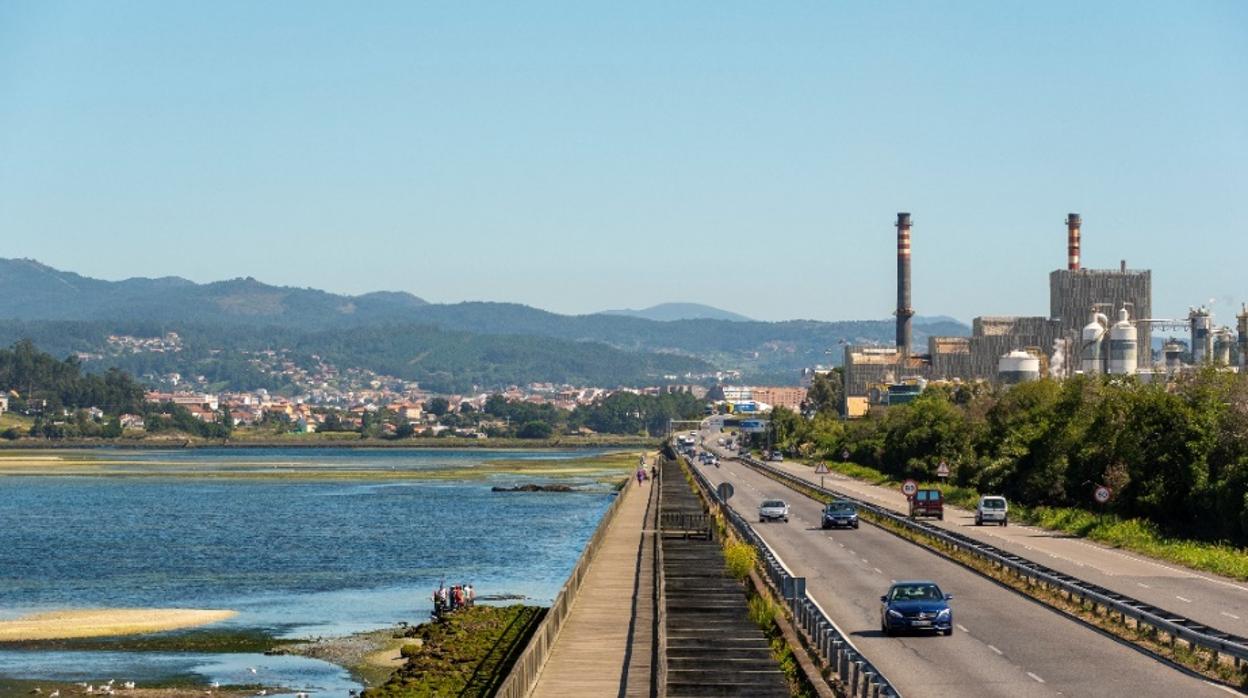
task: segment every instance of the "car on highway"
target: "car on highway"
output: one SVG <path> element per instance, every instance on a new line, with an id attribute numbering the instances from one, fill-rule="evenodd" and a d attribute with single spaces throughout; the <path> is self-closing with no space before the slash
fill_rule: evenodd
<path id="1" fill-rule="evenodd" d="M 788 504 L 782 500 L 764 500 L 759 507 L 759 518 L 760 522 L 766 522 L 770 520 L 782 520 L 788 523 L 790 510 Z"/>
<path id="2" fill-rule="evenodd" d="M 931 516 L 943 521 L 943 499 L 940 489 L 918 489 L 909 500 L 909 517 L 914 518 L 921 516 Z"/>
<path id="3" fill-rule="evenodd" d="M 1008 526 L 1008 504 L 1005 498 L 1001 496 L 984 495 L 980 497 L 976 508 L 975 519 L 975 525 L 981 526 L 987 523 L 996 523 L 1002 526 Z"/>
<path id="4" fill-rule="evenodd" d="M 846 527 L 856 529 L 860 526 L 856 507 L 852 502 L 837 500 L 826 505 L 823 511 L 821 525 L 823 529 Z"/>
<path id="5" fill-rule="evenodd" d="M 767 459 L 768 461 L 777 462 L 783 462 L 784 460 L 783 454 L 778 450 L 772 450 Z"/>
<path id="6" fill-rule="evenodd" d="M 947 636 L 952 634 L 952 612 L 948 602 L 954 596 L 944 593 L 933 581 L 921 580 L 906 580 L 893 583 L 886 594 L 881 597 L 881 630 L 887 637 L 902 631 L 936 631 Z"/>

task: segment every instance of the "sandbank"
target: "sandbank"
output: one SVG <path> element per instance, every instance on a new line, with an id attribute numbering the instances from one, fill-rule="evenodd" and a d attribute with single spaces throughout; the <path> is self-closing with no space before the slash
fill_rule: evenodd
<path id="1" fill-rule="evenodd" d="M 233 617 L 238 612 L 230 610 L 129 608 L 125 609 L 73 609 L 32 614 L 9 620 L 0 620 L 0 642 L 13 642 L 132 635 L 188 628 L 209 624 Z"/>

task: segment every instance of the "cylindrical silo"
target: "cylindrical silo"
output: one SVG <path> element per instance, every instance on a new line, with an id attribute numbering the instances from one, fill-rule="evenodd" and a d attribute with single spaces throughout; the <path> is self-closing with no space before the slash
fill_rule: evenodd
<path id="1" fill-rule="evenodd" d="M 1182 367 L 1182 358 L 1185 348 L 1181 343 L 1171 340 L 1164 345 L 1163 350 L 1165 361 L 1165 367 L 1167 371 L 1172 373 L 1180 371 Z"/>
<path id="2" fill-rule="evenodd" d="M 1116 375 L 1131 375 L 1136 373 L 1138 361 L 1137 330 L 1130 320 L 1127 308 L 1121 308 L 1118 314 L 1118 320 L 1110 330 L 1109 351 L 1109 373 Z"/>
<path id="3" fill-rule="evenodd" d="M 1094 312 L 1088 325 L 1083 328 L 1081 335 L 1080 358 L 1080 368 L 1084 374 L 1092 375 L 1102 373 L 1104 369 L 1104 361 L 1102 355 L 1102 347 L 1104 336 L 1106 332 L 1107 319 L 1103 314 Z"/>
<path id="4" fill-rule="evenodd" d="M 1199 365 L 1212 360 L 1212 317 L 1206 308 L 1202 307 L 1197 309 L 1191 309 L 1189 313 L 1189 320 L 1191 328 L 1191 350 L 1193 363 Z"/>
<path id="5" fill-rule="evenodd" d="M 1028 381 L 1039 380 L 1041 374 L 1039 358 L 1027 352 L 1015 350 L 1000 357 L 998 376 L 1000 381 L 1004 384 L 1010 385 Z"/>
<path id="6" fill-rule="evenodd" d="M 1232 348 L 1234 341 L 1232 334 L 1228 328 L 1223 327 L 1218 329 L 1215 334 L 1214 347 L 1214 364 L 1221 366 L 1229 366 L 1231 362 L 1231 358 Z"/>

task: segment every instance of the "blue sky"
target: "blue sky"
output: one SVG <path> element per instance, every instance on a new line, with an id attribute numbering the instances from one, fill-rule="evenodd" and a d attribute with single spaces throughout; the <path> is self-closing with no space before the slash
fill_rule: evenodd
<path id="1" fill-rule="evenodd" d="M 70 2 L 9 0 L 0 9 L 0 256 L 25 257 L 104 279 L 177 274 L 200 282 L 248 275 L 273 283 L 356 293 L 380 289 L 405 290 L 434 301 L 509 300 L 567 313 L 676 301 L 707 302 L 762 319 L 887 317 L 894 305 L 894 213 L 914 213 L 914 304 L 920 314 L 1047 314 L 1047 272 L 1065 265 L 1065 213 L 1083 214 L 1085 266 L 1153 268 L 1155 315 L 1174 315 L 1213 297 L 1223 323 L 1248 292 L 1248 3 L 972 3 L 438 3 Z"/>

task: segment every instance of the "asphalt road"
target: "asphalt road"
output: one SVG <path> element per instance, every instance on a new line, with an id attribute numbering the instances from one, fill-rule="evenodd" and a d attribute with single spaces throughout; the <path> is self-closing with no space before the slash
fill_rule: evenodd
<path id="1" fill-rule="evenodd" d="M 807 578 L 807 590 L 857 646 L 908 698 L 927 696 L 1129 696 L 1133 698 L 1224 695 L 1236 693 L 1186 674 L 985 579 L 956 564 L 864 522 L 859 530 L 822 531 L 819 527 L 821 505 L 740 464 L 724 461 L 719 468 L 697 465 L 713 483 L 731 481 L 737 492 L 729 503 L 751 521 L 756 521 L 758 504 L 765 498 L 782 498 L 793 507 L 790 523 L 752 524 L 793 573 Z M 953 596 L 955 631 L 952 636 L 884 637 L 879 629 L 879 597 L 896 579 L 932 579 Z"/>
<path id="2" fill-rule="evenodd" d="M 1192 619 L 1210 627 L 1248 637 L 1248 584 L 1136 555 L 1063 533 L 1011 523 L 1008 527 L 974 525 L 974 511 L 946 506 L 944 520 L 924 519 L 934 525 L 958 532 L 1059 571 Z M 901 512 L 908 511 L 905 497 L 899 491 L 867 484 L 835 473 L 824 476 L 824 487 Z M 809 465 L 787 462 L 771 464 L 817 485 L 821 480 Z"/>

